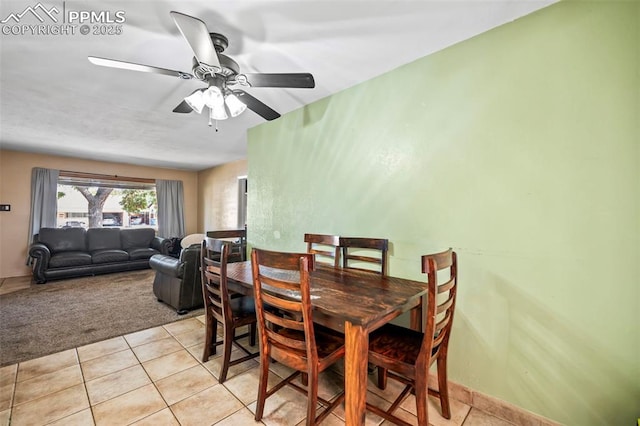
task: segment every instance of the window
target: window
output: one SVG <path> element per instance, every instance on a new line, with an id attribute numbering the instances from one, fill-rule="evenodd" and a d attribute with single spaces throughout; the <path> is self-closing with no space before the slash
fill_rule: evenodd
<path id="1" fill-rule="evenodd" d="M 58 181 L 58 214 L 57 223 L 58 227 L 150 227 L 157 228 L 156 211 L 157 207 L 155 185 L 155 180 L 102 175 L 98 175 L 61 171 Z"/>

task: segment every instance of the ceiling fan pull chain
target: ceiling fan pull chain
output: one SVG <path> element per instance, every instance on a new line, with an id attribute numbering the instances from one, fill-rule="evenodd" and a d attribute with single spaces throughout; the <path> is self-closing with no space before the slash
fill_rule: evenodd
<path id="1" fill-rule="evenodd" d="M 209 119 L 208 123 L 209 127 L 212 127 L 213 123 L 213 110 L 211 107 L 209 110 Z M 218 126 L 218 120 L 215 120 L 215 131 L 217 132 L 219 131 Z"/>

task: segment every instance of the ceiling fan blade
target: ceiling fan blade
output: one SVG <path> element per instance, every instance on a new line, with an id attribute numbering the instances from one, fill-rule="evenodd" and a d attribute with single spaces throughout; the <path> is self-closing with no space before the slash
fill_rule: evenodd
<path id="1" fill-rule="evenodd" d="M 201 64 L 213 69 L 215 72 L 219 72 L 221 68 L 218 56 L 205 23 L 200 19 L 174 11 L 169 12 L 176 25 L 192 49 L 197 60 Z"/>
<path id="2" fill-rule="evenodd" d="M 269 121 L 279 118 L 280 114 L 259 100 L 245 92 L 241 90 L 233 90 L 233 93 L 237 96 L 239 100 L 243 103 L 250 109 L 265 119 Z"/>
<path id="3" fill-rule="evenodd" d="M 190 113 L 193 111 L 192 109 L 184 99 L 181 103 L 172 110 L 175 113 Z"/>
<path id="4" fill-rule="evenodd" d="M 192 79 L 193 75 L 183 72 L 145 65 L 110 59 L 98 57 L 89 56 L 87 60 L 96 65 L 114 68 L 153 73 L 177 77 L 181 79 Z"/>
<path id="5" fill-rule="evenodd" d="M 257 73 L 244 73 L 248 84 L 252 87 L 269 87 L 292 88 L 315 88 L 315 82 L 311 73 L 291 73 L 279 74 Z"/>

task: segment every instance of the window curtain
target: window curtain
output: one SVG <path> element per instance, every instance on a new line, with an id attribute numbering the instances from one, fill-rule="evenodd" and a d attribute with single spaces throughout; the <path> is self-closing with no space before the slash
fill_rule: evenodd
<path id="1" fill-rule="evenodd" d="M 38 234 L 40 229 L 46 227 L 57 227 L 57 190 L 59 170 L 39 168 L 33 168 L 31 182 L 31 204 L 28 239 L 27 248 L 33 241 L 34 234 Z M 27 255 L 27 265 L 31 261 Z"/>
<path id="2" fill-rule="evenodd" d="M 156 180 L 156 190 L 158 209 L 158 236 L 165 238 L 180 238 L 185 237 L 183 184 L 182 181 L 160 180 Z"/>

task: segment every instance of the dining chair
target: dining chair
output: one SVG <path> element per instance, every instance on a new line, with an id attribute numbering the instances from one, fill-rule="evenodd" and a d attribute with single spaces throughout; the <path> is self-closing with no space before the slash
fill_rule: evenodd
<path id="1" fill-rule="evenodd" d="M 371 333 L 368 354 L 369 362 L 378 367 L 378 387 L 385 389 L 388 377 L 399 381 L 407 385 L 389 408 L 385 410 L 367 403 L 367 409 L 396 424 L 405 425 L 410 424 L 391 414 L 411 392 L 415 394 L 418 421 L 419 425 L 428 425 L 428 394 L 439 397 L 443 418 L 451 419 L 447 380 L 447 354 L 454 313 L 457 289 L 457 261 L 455 252 L 451 249 L 443 252 L 422 256 L 422 272 L 427 274 L 428 293 L 427 308 L 427 320 L 424 333 L 389 323 Z M 438 391 L 428 387 L 429 369 L 433 362 L 437 362 Z M 438 271 L 447 276 L 445 280 L 438 281 Z"/>
<path id="2" fill-rule="evenodd" d="M 235 243 L 230 247 L 229 262 L 242 261 L 247 261 L 246 250 L 247 245 L 246 240 L 246 227 L 241 229 L 231 229 L 207 231 L 206 236 L 211 238 L 218 239 L 225 241 L 229 241 Z"/>
<path id="3" fill-rule="evenodd" d="M 227 267 L 231 247 L 230 243 L 210 238 L 204 238 L 201 244 L 201 263 L 202 289 L 205 308 L 206 327 L 205 332 L 205 341 L 202 362 L 207 362 L 211 355 L 215 354 L 217 345 L 223 345 L 223 351 L 219 382 L 223 383 L 226 379 L 229 367 L 259 356 L 259 351 L 252 352 L 237 341 L 248 336 L 250 346 L 255 346 L 256 340 L 256 325 L 257 321 L 253 299 L 228 290 Z M 234 360 L 230 360 L 233 343 L 240 348 L 246 355 Z M 236 329 L 247 325 L 249 331 L 236 336 Z M 222 340 L 218 341 L 217 330 L 219 322 L 222 326 L 223 335 Z"/>
<path id="4" fill-rule="evenodd" d="M 340 237 L 339 242 L 342 252 L 342 260 L 344 268 L 351 268 L 369 270 L 374 270 L 385 276 L 387 275 L 388 239 L 370 238 Z M 374 256 L 372 251 L 380 252 Z M 362 263 L 368 264 L 366 269 Z M 358 265 L 357 267 L 351 266 L 355 264 Z"/>
<path id="5" fill-rule="evenodd" d="M 314 267 L 314 255 L 306 253 L 287 253 L 262 250 L 253 248 L 251 256 L 254 290 L 260 340 L 260 375 L 255 420 L 259 421 L 263 415 L 266 399 L 286 385 L 291 387 L 307 395 L 307 410 L 306 425 L 314 425 L 320 422 L 337 406 L 344 400 L 344 389 L 330 400 L 318 396 L 318 375 L 344 356 L 345 351 L 343 335 L 313 323 L 309 276 Z M 270 360 L 282 363 L 295 371 L 274 386 L 267 390 Z M 326 408 L 316 416 L 316 408 L 319 403 Z M 292 381 L 299 376 L 303 376 L 301 384 Z"/>
<path id="6" fill-rule="evenodd" d="M 316 261 L 320 259 L 330 260 L 334 267 L 340 267 L 340 240 L 338 236 L 321 234 L 307 234 L 304 235 L 304 240 L 307 244 L 307 253 L 314 254 Z"/>

